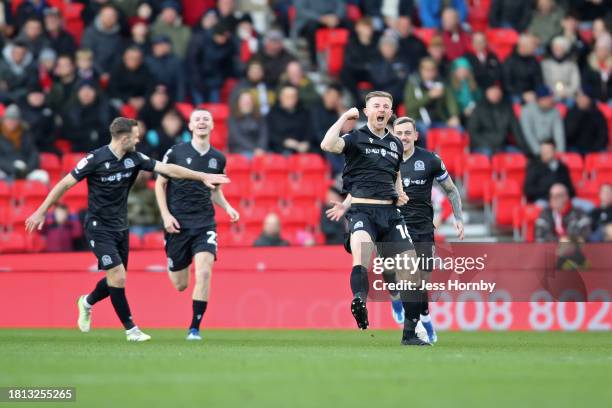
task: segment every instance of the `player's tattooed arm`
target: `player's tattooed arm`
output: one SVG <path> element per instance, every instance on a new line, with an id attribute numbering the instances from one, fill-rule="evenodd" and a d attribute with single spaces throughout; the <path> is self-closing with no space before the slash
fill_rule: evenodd
<path id="1" fill-rule="evenodd" d="M 214 174 L 194 171 L 178 165 L 160 162 L 156 162 L 154 171 L 170 178 L 187 179 L 201 181 L 207 186 L 212 189 L 214 189 L 216 185 L 229 183 L 229 178 L 224 174 Z"/>
<path id="2" fill-rule="evenodd" d="M 230 218 L 230 222 L 237 222 L 240 217 L 239 213 L 232 207 L 225 197 L 222 190 L 220 186 L 217 186 L 212 192 L 211 196 L 213 203 L 219 206 L 224 209 Z"/>
<path id="3" fill-rule="evenodd" d="M 332 207 L 326 210 L 326 215 L 330 220 L 335 221 L 339 221 L 345 213 L 351 206 L 352 201 L 352 197 L 349 193 L 343 202 L 331 201 Z"/>
<path id="4" fill-rule="evenodd" d="M 457 230 L 457 234 L 460 239 L 463 240 L 464 236 L 463 215 L 462 210 L 462 204 L 460 194 L 457 188 L 452 179 L 449 175 L 446 179 L 439 183 L 444 190 L 451 204 L 455 220 L 455 227 Z"/>
<path id="5" fill-rule="evenodd" d="M 321 149 L 324 151 L 339 154 L 343 152 L 345 144 L 345 141 L 340 136 L 341 130 L 347 120 L 357 120 L 359 117 L 359 111 L 354 107 L 340 116 L 336 122 L 330 127 L 326 133 L 324 138 L 321 143 Z"/>
<path id="6" fill-rule="evenodd" d="M 71 174 L 67 174 L 63 179 L 59 181 L 49 193 L 38 209 L 25 221 L 26 231 L 31 232 L 35 229 L 41 230 L 44 225 L 45 217 L 48 210 L 53 205 L 62 197 L 64 193 L 78 182 Z"/>

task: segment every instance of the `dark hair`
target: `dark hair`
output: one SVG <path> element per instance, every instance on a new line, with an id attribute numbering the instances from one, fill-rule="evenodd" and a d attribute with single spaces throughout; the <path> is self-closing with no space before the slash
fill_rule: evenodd
<path id="1" fill-rule="evenodd" d="M 403 124 L 408 123 L 412 124 L 414 130 L 415 129 L 416 131 L 416 121 L 412 118 L 405 116 L 401 116 L 403 117 L 398 117 L 393 123 L 394 128 L 395 126 Z"/>
<path id="2" fill-rule="evenodd" d="M 365 98 L 365 103 L 367 104 L 370 99 L 377 97 L 381 97 L 388 98 L 391 102 L 393 105 L 393 97 L 390 93 L 383 91 L 372 91 L 367 94 Z"/>
<path id="3" fill-rule="evenodd" d="M 127 133 L 131 133 L 133 127 L 138 126 L 137 120 L 130 119 L 125 117 L 116 117 L 112 122 L 110 126 L 110 130 L 111 136 L 114 139 L 118 138 L 122 136 Z"/>
<path id="4" fill-rule="evenodd" d="M 326 90 L 334 90 L 341 94 L 343 93 L 343 89 L 342 85 L 336 82 L 332 82 L 327 85 Z"/>
<path id="5" fill-rule="evenodd" d="M 540 145 L 547 144 L 553 145 L 556 149 L 556 144 L 554 140 L 552 139 L 546 139 L 542 141 L 541 140 Z"/>

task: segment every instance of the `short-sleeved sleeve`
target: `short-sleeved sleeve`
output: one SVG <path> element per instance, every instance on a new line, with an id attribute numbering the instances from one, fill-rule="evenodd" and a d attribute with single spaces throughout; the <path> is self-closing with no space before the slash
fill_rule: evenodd
<path id="1" fill-rule="evenodd" d="M 75 168 L 71 171 L 71 175 L 78 181 L 82 180 L 94 172 L 96 167 L 96 162 L 94 153 L 90 153 L 81 159 L 77 164 Z"/>
<path id="2" fill-rule="evenodd" d="M 348 154 L 355 150 L 357 142 L 357 134 L 354 130 L 342 136 L 342 140 L 343 139 L 345 144 L 342 153 L 344 154 Z"/>
<path id="3" fill-rule="evenodd" d="M 226 167 L 227 161 L 226 156 L 222 155 L 220 157 L 220 165 L 219 170 L 220 168 L 220 173 L 225 174 L 226 172 Z"/>
<path id="4" fill-rule="evenodd" d="M 434 156 L 433 176 L 435 177 L 436 181 L 441 182 L 448 178 L 450 176 L 449 175 L 444 164 L 442 160 L 439 156 L 435 155 Z"/>
<path id="5" fill-rule="evenodd" d="M 167 150 L 163 157 L 162 162 L 165 163 L 175 163 L 175 159 L 174 150 L 171 148 Z"/>
<path id="6" fill-rule="evenodd" d="M 155 166 L 157 162 L 157 161 L 153 159 L 142 153 L 138 152 L 139 165 L 140 169 L 151 172 L 154 171 Z"/>

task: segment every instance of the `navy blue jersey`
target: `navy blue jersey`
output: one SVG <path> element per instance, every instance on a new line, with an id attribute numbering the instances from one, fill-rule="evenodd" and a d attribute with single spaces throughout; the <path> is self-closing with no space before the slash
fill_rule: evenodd
<path id="1" fill-rule="evenodd" d="M 343 174 L 344 193 L 349 193 L 354 197 L 387 200 L 397 200 L 397 194 L 395 183 L 400 166 L 402 147 L 401 141 L 387 131 L 382 138 L 373 134 L 367 126 L 357 129 L 343 136 L 345 144 L 343 151 L 346 161 Z"/>
<path id="2" fill-rule="evenodd" d="M 200 228 L 215 225 L 214 216 L 215 212 L 211 198 L 212 190 L 201 181 L 178 179 L 169 179 L 166 191 L 167 202 L 170 212 L 177 220 L 182 228 Z M 224 173 L 226 164 L 226 158 L 220 151 L 210 146 L 209 150 L 203 154 L 199 153 L 193 146 L 191 142 L 176 144 L 166 152 L 163 161 L 167 163 L 177 164 L 195 171 L 220 174 Z"/>
<path id="3" fill-rule="evenodd" d="M 81 159 L 71 173 L 74 178 L 79 181 L 87 178 L 88 192 L 88 207 L 86 219 L 87 224 L 91 223 L 99 229 L 120 231 L 128 228 L 127 213 L 127 202 L 129 191 L 135 180 L 140 170 L 153 171 L 156 161 L 139 152 L 128 152 L 122 158 L 118 158 L 108 144 L 89 153 L 85 158 Z"/>
<path id="4" fill-rule="evenodd" d="M 442 161 L 436 154 L 416 146 L 413 155 L 409 158 L 401 163 L 400 170 L 404 192 L 408 195 L 409 199 L 408 203 L 399 208 L 409 229 L 424 233 L 433 231 L 433 209 L 431 201 L 432 186 L 434 180 L 441 182 L 450 177 Z"/>

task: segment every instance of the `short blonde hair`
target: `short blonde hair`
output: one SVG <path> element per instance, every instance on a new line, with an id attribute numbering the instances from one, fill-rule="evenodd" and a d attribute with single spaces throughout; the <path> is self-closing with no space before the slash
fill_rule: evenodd
<path id="1" fill-rule="evenodd" d="M 383 91 L 374 91 L 370 92 L 366 95 L 365 100 L 366 106 L 368 102 L 368 101 L 373 98 L 378 97 L 388 98 L 391 102 L 392 105 L 393 103 L 393 97 L 390 93 Z"/>

